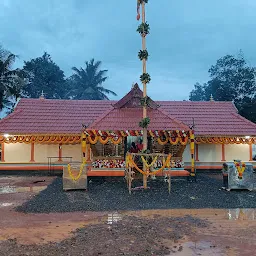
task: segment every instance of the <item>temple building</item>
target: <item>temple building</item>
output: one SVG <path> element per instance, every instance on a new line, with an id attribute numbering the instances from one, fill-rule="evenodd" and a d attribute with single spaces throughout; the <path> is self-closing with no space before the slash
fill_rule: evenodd
<path id="1" fill-rule="evenodd" d="M 87 159 L 91 161 L 90 175 L 109 175 L 118 176 L 123 175 L 125 166 L 125 153 L 130 150 L 132 142 L 141 143 L 142 129 L 139 124 L 142 118 L 142 92 L 137 84 L 119 101 L 105 100 L 57 100 L 41 98 L 37 99 L 31 99 L 25 98 L 21 99 L 12 113 L 0 121 L 0 170 L 48 170 L 50 161 L 54 168 L 60 170 L 69 162 L 82 161 L 83 151 L 81 146 L 82 134 L 87 135 Z M 194 157 L 196 170 L 221 169 L 223 161 L 231 161 L 237 159 L 254 164 L 253 146 L 256 142 L 256 124 L 240 116 L 233 102 L 221 102 L 212 100 L 205 102 L 179 101 L 155 101 L 149 98 L 147 103 L 150 122 L 148 128 L 148 147 L 151 152 L 170 153 L 175 160 L 174 168 L 191 169 L 190 138 L 189 134 L 193 130 L 195 137 Z"/>

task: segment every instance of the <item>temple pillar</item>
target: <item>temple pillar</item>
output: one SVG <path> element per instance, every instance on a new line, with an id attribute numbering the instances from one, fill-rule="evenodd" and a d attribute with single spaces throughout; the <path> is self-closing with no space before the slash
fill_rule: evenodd
<path id="1" fill-rule="evenodd" d="M 253 161 L 252 148 L 252 144 L 249 144 L 249 161 Z"/>
<path id="2" fill-rule="evenodd" d="M 222 157 L 221 161 L 226 161 L 225 156 L 225 144 L 221 144 L 222 148 Z"/>
<path id="3" fill-rule="evenodd" d="M 31 153 L 30 162 L 35 162 L 35 144 L 33 143 L 31 143 Z"/>
<path id="4" fill-rule="evenodd" d="M 5 162 L 4 151 L 4 147 L 5 145 L 3 141 L 1 144 L 1 160 L 0 158 L 1 162 Z"/>

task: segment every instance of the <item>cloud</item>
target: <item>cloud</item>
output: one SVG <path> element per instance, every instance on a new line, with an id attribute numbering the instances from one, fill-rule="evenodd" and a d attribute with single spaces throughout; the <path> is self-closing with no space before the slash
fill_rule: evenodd
<path id="1" fill-rule="evenodd" d="M 138 82 L 141 71 L 141 64 L 137 57 L 137 53 L 141 46 L 141 37 L 135 32 L 138 25 L 136 18 L 136 1 L 122 1 L 110 0 L 106 1 L 82 0 L 46 0 L 42 1 L 26 0 L 1 0 L 0 5 L 0 40 L 6 48 L 19 55 L 20 59 L 15 65 L 21 66 L 25 60 L 40 56 L 45 51 L 49 52 L 56 63 L 64 70 L 66 75 L 70 75 L 72 66 L 82 66 L 86 60 L 94 58 L 103 62 L 102 68 L 109 69 L 109 79 L 106 83 L 106 87 L 117 92 L 119 98 L 123 96 L 130 88 L 133 82 Z M 211 1 L 199 0 L 193 1 L 181 0 L 177 1 L 164 0 L 160 1 L 149 1 L 147 8 L 147 20 L 150 24 L 151 32 L 147 39 L 147 45 L 150 55 L 148 63 L 148 70 L 153 78 L 147 89 L 151 97 L 157 100 L 164 100 L 171 99 L 180 100 L 187 99 L 190 92 L 196 82 L 207 81 L 208 77 L 207 71 L 216 60 L 226 54 L 236 54 L 242 49 L 251 66 L 256 64 L 255 36 L 253 32 L 255 25 L 256 0 L 219 0 Z"/>

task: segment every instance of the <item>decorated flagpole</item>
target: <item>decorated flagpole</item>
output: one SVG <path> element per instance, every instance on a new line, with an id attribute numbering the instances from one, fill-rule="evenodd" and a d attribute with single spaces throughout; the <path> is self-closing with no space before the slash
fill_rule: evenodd
<path id="1" fill-rule="evenodd" d="M 149 83 L 151 79 L 150 80 L 150 76 L 146 71 L 146 62 L 148 58 L 148 53 L 146 49 L 146 37 L 150 30 L 149 26 L 146 22 L 145 11 L 145 4 L 148 3 L 148 0 L 137 0 L 137 20 L 140 20 L 140 7 L 141 5 L 142 17 L 142 22 L 138 27 L 137 32 L 139 32 L 142 38 L 142 50 L 139 51 L 138 56 L 139 58 L 142 62 L 142 74 L 140 77 L 140 79 L 143 85 L 143 97 L 141 101 L 141 102 L 143 106 L 143 118 L 140 123 L 139 125 L 143 128 L 143 151 L 147 151 L 147 128 L 149 124 L 150 121 L 147 115 L 148 98 L 147 95 L 147 83 Z M 143 180 L 143 184 L 144 188 L 147 188 L 147 177 L 148 176 L 144 175 Z M 146 169 L 146 167 L 144 163 L 143 166 L 144 172 Z"/>

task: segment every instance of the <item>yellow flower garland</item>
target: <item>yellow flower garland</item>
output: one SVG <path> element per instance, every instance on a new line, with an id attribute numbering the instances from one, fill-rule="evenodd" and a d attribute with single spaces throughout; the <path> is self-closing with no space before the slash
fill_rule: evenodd
<path id="1" fill-rule="evenodd" d="M 175 141 L 172 141 L 172 138 L 169 138 L 169 142 L 173 145 L 177 145 L 180 139 L 181 138 L 177 137 L 176 136 Z"/>
<path id="2" fill-rule="evenodd" d="M 105 141 L 100 135 L 98 138 L 98 139 L 100 143 L 104 145 L 108 143 L 109 139 L 109 137 L 106 137 Z"/>
<path id="3" fill-rule="evenodd" d="M 113 138 L 111 138 L 112 143 L 115 145 L 117 145 L 121 143 L 122 139 L 122 137 L 120 137 L 116 140 Z"/>
<path id="4" fill-rule="evenodd" d="M 81 176 L 85 165 L 87 163 L 85 162 L 81 164 L 79 173 L 78 174 L 75 178 L 72 173 L 70 164 L 68 164 L 68 167 L 67 165 L 69 175 L 73 181 L 77 181 Z"/>
<path id="5" fill-rule="evenodd" d="M 95 137 L 94 141 L 90 135 L 88 138 L 89 143 L 92 144 L 96 144 L 98 140 L 98 136 L 95 136 Z"/>
<path id="6" fill-rule="evenodd" d="M 165 141 L 162 141 L 160 137 L 158 137 L 157 140 L 158 144 L 163 145 L 164 145 L 168 142 L 168 138 L 167 136 Z"/>
<path id="7" fill-rule="evenodd" d="M 188 141 L 188 137 L 185 137 L 185 138 L 184 142 L 181 137 L 180 140 L 181 145 L 185 146 L 186 145 Z"/>
<path id="8" fill-rule="evenodd" d="M 157 160 L 157 156 L 154 158 L 151 164 L 148 164 L 146 160 L 142 155 L 141 158 L 143 162 L 144 162 L 147 168 L 149 168 L 154 165 Z"/>
<path id="9" fill-rule="evenodd" d="M 159 169 L 155 171 L 151 172 L 147 171 L 145 172 L 138 167 L 132 158 L 131 155 L 128 155 L 127 157 L 128 162 L 128 166 L 133 167 L 142 174 L 145 175 L 149 176 L 150 175 L 154 175 L 158 173 L 159 172 L 163 171 L 167 166 L 167 165 L 171 165 L 170 164 L 171 155 L 168 155 L 167 160 L 163 162 L 163 166 Z"/>
<path id="10" fill-rule="evenodd" d="M 238 172 L 238 178 L 241 179 L 242 179 L 244 171 L 245 171 L 246 167 L 245 163 L 243 161 L 241 164 L 238 162 L 234 161 L 236 168 Z M 242 168 L 241 166 L 242 164 Z"/>

